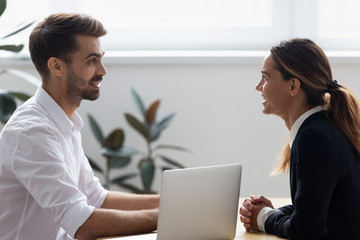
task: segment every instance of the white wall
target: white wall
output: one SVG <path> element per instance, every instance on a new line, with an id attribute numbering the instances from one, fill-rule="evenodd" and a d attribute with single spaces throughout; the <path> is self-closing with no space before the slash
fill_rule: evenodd
<path id="1" fill-rule="evenodd" d="M 123 127 L 126 133 L 126 140 L 125 145 L 134 146 L 144 151 L 146 150 L 143 139 L 125 123 L 123 112 L 129 112 L 141 117 L 131 97 L 129 89 L 133 87 L 138 91 L 147 105 L 159 98 L 161 102 L 158 117 L 163 117 L 175 111 L 177 115 L 171 125 L 163 133 L 158 143 L 178 145 L 189 148 L 193 152 L 187 153 L 172 151 L 166 151 L 167 155 L 181 162 L 188 167 L 234 163 L 239 162 L 243 164 L 243 177 L 241 195 L 246 197 L 250 194 L 262 194 L 272 197 L 289 197 L 289 190 L 288 177 L 280 176 L 269 176 L 274 162 L 287 135 L 287 131 L 281 119 L 275 116 L 263 115 L 260 93 L 254 89 L 260 77 L 260 70 L 262 62 L 262 56 L 247 62 L 245 58 L 241 61 L 198 61 L 187 63 L 183 61 L 168 63 L 162 61 L 152 64 L 148 62 L 127 62 L 119 64 L 113 60 L 104 59 L 108 73 L 102 84 L 101 91 L 101 97 L 95 102 L 84 101 L 79 110 L 86 124 L 82 132 L 84 149 L 87 154 L 97 160 L 99 164 L 103 166 L 105 159 L 99 154 L 100 148 L 90 130 L 86 115 L 90 112 L 97 118 L 106 134 L 116 127 Z M 353 89 L 356 94 L 360 96 L 360 61 L 350 61 L 344 62 L 333 59 L 333 65 L 334 78 L 343 84 Z M 22 85 L 20 80 L 3 74 L 0 78 L 0 88 L 22 88 L 29 92 L 34 92 L 33 88 Z M 11 67 L 24 70 L 35 75 L 36 73 L 30 64 L 14 65 L 2 62 L 0 67 Z M 138 158 L 134 158 L 132 165 L 119 171 L 135 172 Z M 156 175 L 155 190 L 159 190 L 160 184 L 160 174 Z M 113 177 L 122 173 L 113 172 Z M 134 184 L 141 184 L 138 180 Z"/>

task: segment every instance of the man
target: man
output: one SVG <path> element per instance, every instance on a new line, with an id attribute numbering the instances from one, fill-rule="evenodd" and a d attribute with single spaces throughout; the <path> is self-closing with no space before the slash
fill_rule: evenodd
<path id="1" fill-rule="evenodd" d="M 137 195 L 104 190 L 95 176 L 82 150 L 80 131 L 84 123 L 76 111 L 83 99 L 94 100 L 99 97 L 100 84 L 106 71 L 102 63 L 103 51 L 99 38 L 107 33 L 100 22 L 84 14 L 53 14 L 37 25 L 30 35 L 29 47 L 32 60 L 42 79 L 42 84 L 32 98 L 17 109 L 3 130 L 0 136 L 0 233 L 1 239 L 30 239 L 92 239 L 103 236 L 151 231 L 156 229 L 159 199 L 159 195 Z"/>

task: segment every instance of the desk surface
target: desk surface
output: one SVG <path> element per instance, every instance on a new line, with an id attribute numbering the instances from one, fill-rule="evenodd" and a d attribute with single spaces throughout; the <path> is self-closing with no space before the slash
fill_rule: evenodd
<path id="1" fill-rule="evenodd" d="M 236 236 L 233 240 L 241 240 L 245 239 L 250 240 L 279 240 L 283 238 L 276 237 L 276 236 L 264 233 L 259 233 L 247 232 L 238 218 L 236 234 Z M 156 239 L 156 233 L 150 233 L 146 234 L 143 234 L 127 236 L 121 236 L 102 238 L 101 238 L 97 240 L 137 240 Z M 286 198 L 271 198 L 272 204 L 273 202 L 274 207 L 280 207 L 291 203 L 290 199 Z M 241 197 L 240 202 L 241 205 L 243 201 Z"/>

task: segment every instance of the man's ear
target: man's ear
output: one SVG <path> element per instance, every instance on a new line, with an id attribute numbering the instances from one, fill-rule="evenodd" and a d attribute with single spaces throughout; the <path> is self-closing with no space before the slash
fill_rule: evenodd
<path id="1" fill-rule="evenodd" d="M 297 78 L 292 78 L 291 80 L 290 78 L 289 84 L 290 84 L 289 88 L 289 92 L 291 96 L 296 96 L 298 93 L 301 87 L 301 83 L 299 79 Z"/>
<path id="2" fill-rule="evenodd" d="M 65 62 L 60 59 L 55 57 L 50 57 L 47 63 L 47 65 L 51 73 L 59 77 L 62 77 L 65 73 Z"/>

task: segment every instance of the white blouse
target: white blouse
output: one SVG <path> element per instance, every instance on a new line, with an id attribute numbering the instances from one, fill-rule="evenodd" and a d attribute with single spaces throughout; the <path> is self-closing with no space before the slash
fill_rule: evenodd
<path id="1" fill-rule="evenodd" d="M 80 116 L 76 113 L 69 119 L 62 109 L 40 86 L 34 96 L 18 108 L 1 133 L 0 138 L 0 232 L 1 239 L 11 240 L 20 239 L 32 240 L 39 239 L 73 239 L 78 228 L 83 224 L 96 208 L 101 206 L 107 195 L 108 191 L 103 188 L 95 176 L 83 151 L 80 131 L 83 126 L 83 122 Z"/>

